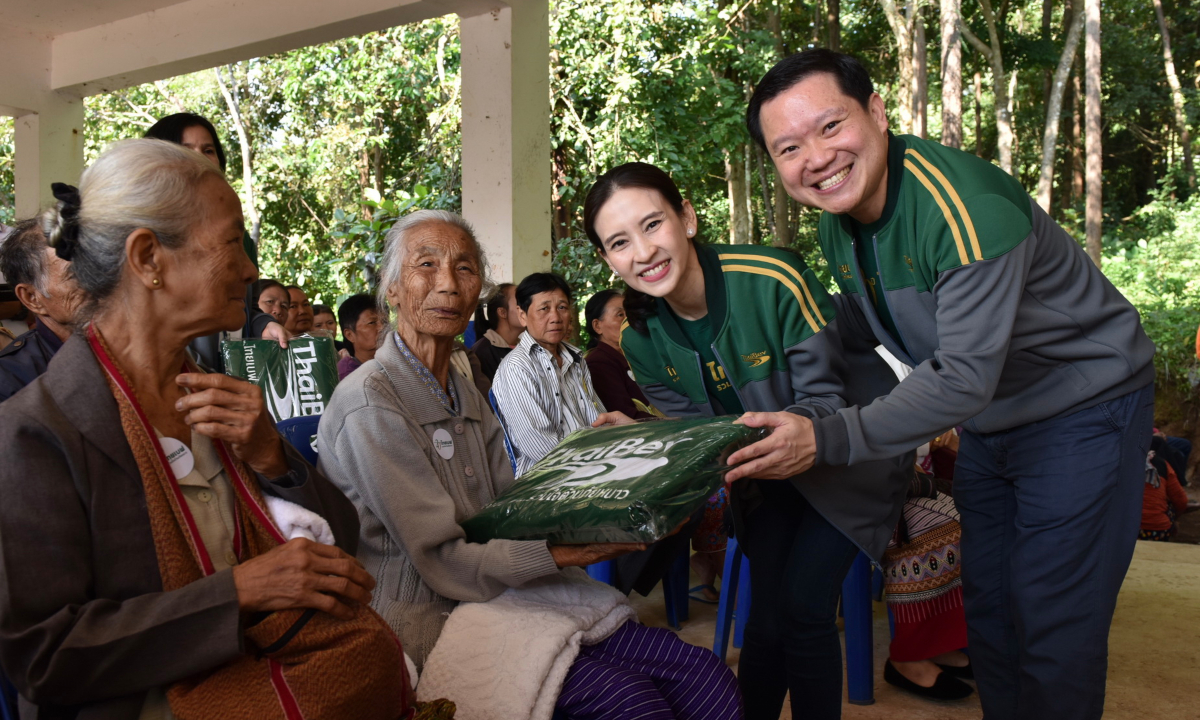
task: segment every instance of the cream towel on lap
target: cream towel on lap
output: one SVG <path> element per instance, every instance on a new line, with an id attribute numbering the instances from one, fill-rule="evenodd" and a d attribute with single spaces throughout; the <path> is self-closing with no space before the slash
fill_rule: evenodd
<path id="1" fill-rule="evenodd" d="M 264 492 L 263 496 L 267 509 L 280 532 L 289 540 L 302 537 L 324 544 L 333 545 L 335 540 L 328 522 L 318 514 L 289 501 L 276 497 Z"/>
<path id="2" fill-rule="evenodd" d="M 448 698 L 457 705 L 457 720 L 550 720 L 566 675 L 582 646 L 599 643 L 637 615 L 625 595 L 608 585 L 592 580 L 580 568 L 571 568 L 553 576 L 537 579 L 483 603 L 462 603 L 451 613 L 437 642 L 425 664 L 417 690 L 419 701 Z"/>

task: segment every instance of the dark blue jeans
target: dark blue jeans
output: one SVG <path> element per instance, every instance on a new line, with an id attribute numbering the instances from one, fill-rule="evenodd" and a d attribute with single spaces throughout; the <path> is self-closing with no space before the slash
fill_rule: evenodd
<path id="1" fill-rule="evenodd" d="M 793 717 L 809 720 L 836 720 L 841 714 L 843 668 L 835 616 L 842 583 L 859 549 L 816 511 L 788 480 L 756 481 L 766 499 L 748 515 L 739 543 L 749 559 L 752 601 L 737 672 L 747 720 L 778 720 L 786 694 L 790 689 L 793 705 Z"/>
<path id="2" fill-rule="evenodd" d="M 1130 563 L 1140 525 L 1145 461 L 1152 429 L 1154 393 L 1153 385 L 1071 415 L 989 434 L 963 433 L 955 472 L 954 497 L 961 515 L 964 595 L 969 644 L 985 720 L 1082 720 L 1102 717 L 1105 689 L 1108 633 L 1120 587 Z"/>

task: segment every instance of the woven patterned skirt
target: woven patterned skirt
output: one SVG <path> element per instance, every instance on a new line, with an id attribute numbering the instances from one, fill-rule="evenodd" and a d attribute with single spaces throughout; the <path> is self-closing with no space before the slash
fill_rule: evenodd
<path id="1" fill-rule="evenodd" d="M 961 572 L 961 529 L 958 513 L 950 496 L 939 493 L 934 498 L 910 498 L 904 506 L 902 521 L 884 556 L 884 584 L 887 604 L 895 623 L 890 652 L 891 660 L 907 662 L 923 660 L 948 652 L 965 648 L 967 644 L 966 623 L 963 607 Z"/>

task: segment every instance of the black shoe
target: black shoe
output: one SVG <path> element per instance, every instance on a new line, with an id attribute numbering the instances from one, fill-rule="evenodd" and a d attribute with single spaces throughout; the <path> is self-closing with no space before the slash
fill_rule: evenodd
<path id="1" fill-rule="evenodd" d="M 885 663 L 884 679 L 887 683 L 926 698 L 942 700 L 956 700 L 965 698 L 974 692 L 973 688 L 960 680 L 954 678 L 945 672 L 939 673 L 933 686 L 929 687 L 921 686 L 907 678 L 895 668 L 889 660 Z"/>
<path id="2" fill-rule="evenodd" d="M 962 667 L 947 665 L 936 663 L 944 672 L 953 677 L 961 679 L 967 679 L 974 680 L 973 667 L 971 664 Z"/>

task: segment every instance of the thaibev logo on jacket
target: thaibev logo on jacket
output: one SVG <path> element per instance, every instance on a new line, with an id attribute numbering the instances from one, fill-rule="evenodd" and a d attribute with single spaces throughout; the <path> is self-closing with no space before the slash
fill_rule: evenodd
<path id="1" fill-rule="evenodd" d="M 228 374 L 254 383 L 262 389 L 264 400 L 271 415 L 278 422 L 295 417 L 323 414 L 337 382 L 336 363 L 332 340 L 325 338 L 301 337 L 289 341 L 289 347 L 285 350 L 272 340 L 237 340 L 222 342 L 222 349 Z"/>
<path id="2" fill-rule="evenodd" d="M 601 487 L 610 484 L 617 483 L 628 486 L 630 480 L 638 479 L 669 462 L 669 453 L 674 446 L 691 441 L 690 437 L 662 441 L 633 437 L 598 447 L 581 449 L 574 447 L 559 448 L 553 451 L 536 465 L 537 470 L 554 476 L 540 485 L 547 488 L 546 492 L 535 495 L 534 500 L 555 501 L 590 497 L 624 499 L 630 495 L 629 487 Z"/>

